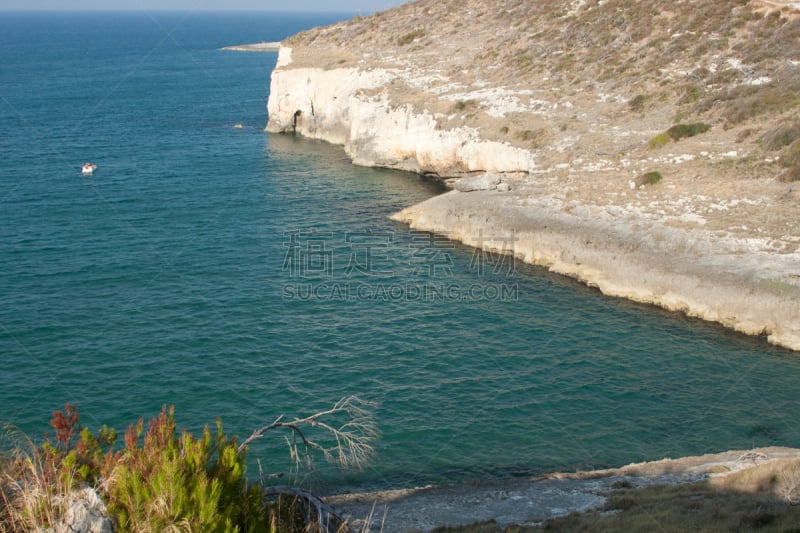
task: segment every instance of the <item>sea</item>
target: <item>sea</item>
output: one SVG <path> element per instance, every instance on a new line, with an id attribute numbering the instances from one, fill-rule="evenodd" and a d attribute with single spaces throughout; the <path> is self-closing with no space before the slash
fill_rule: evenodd
<path id="1" fill-rule="evenodd" d="M 0 17 L 0 420 L 7 422 L 0 443 L 18 442 L 21 431 L 35 442 L 42 440 L 53 412 L 68 403 L 77 407 L 83 425 L 95 430 L 105 423 L 120 430 L 171 405 L 179 426 L 194 433 L 220 419 L 226 432 L 241 438 L 281 416 L 288 421 L 330 408 L 345 397 L 361 398 L 380 432 L 373 458 L 359 470 L 330 466 L 319 454 L 297 466 L 289 457 L 285 431 L 271 431 L 249 447 L 249 476 L 273 480 L 279 474 L 324 493 L 448 484 L 616 466 L 641 461 L 771 445 L 800 446 L 799 355 L 713 324 L 603 295 L 596 290 L 504 255 L 482 253 L 443 236 L 413 230 L 388 218 L 392 213 L 444 191 L 437 183 L 411 173 L 353 166 L 340 146 L 265 131 L 270 76 L 278 54 L 223 51 L 222 46 L 281 39 L 308 28 L 348 18 L 353 14 L 158 12 L 4 13 Z M 97 165 L 94 175 L 82 176 L 81 165 L 89 161 Z M 512 253 L 515 236 L 500 236 Z M 309 437 L 324 441 L 326 435 L 311 428 Z"/>

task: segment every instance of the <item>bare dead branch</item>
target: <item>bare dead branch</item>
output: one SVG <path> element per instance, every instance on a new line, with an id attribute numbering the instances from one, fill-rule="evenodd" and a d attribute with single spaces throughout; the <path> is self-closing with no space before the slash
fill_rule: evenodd
<path id="1" fill-rule="evenodd" d="M 261 428 L 256 430 L 246 439 L 238 446 L 238 451 L 241 452 L 252 442 L 263 436 L 266 432 L 280 426 L 281 421 L 284 415 L 280 415 L 274 422 Z"/>
<path id="2" fill-rule="evenodd" d="M 292 458 L 298 465 L 300 460 L 300 451 L 298 447 L 298 439 L 310 461 L 309 451 L 315 450 L 320 453 L 328 460 L 344 467 L 359 468 L 375 454 L 372 443 L 379 435 L 372 413 L 368 408 L 375 405 L 354 396 L 348 396 L 341 399 L 331 408 L 303 418 L 296 418 L 290 421 L 284 421 L 284 415 L 280 416 L 271 423 L 256 430 L 239 445 L 239 451 L 243 451 L 252 442 L 264 436 L 267 432 L 277 429 L 288 429 L 291 433 L 292 439 L 286 438 Z M 333 443 L 327 443 L 308 437 L 302 427 L 321 429 L 332 439 Z M 345 422 L 337 426 L 335 419 L 345 416 Z"/>

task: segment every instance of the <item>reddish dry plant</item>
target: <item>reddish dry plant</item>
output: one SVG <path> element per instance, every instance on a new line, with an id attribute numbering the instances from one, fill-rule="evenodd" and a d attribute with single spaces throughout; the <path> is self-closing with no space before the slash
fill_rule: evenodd
<path id="1" fill-rule="evenodd" d="M 76 407 L 68 403 L 64 406 L 64 412 L 58 411 L 54 412 L 50 423 L 56 432 L 55 437 L 56 442 L 65 450 L 69 448 L 69 444 L 74 437 L 78 434 L 80 429 L 78 425 L 79 417 Z"/>

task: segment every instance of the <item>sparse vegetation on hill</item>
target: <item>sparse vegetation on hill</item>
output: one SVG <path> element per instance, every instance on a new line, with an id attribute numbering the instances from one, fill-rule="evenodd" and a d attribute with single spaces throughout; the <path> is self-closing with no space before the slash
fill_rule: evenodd
<path id="1" fill-rule="evenodd" d="M 652 121 L 678 115 L 719 128 L 720 132 L 733 128 L 766 131 L 791 118 L 800 102 L 800 18 L 794 9 L 756 0 L 685 0 L 670 2 L 651 0 L 558 0 L 554 1 L 418 0 L 393 10 L 296 35 L 285 43 L 294 47 L 313 46 L 315 50 L 362 57 L 362 63 L 424 70 L 441 76 L 437 91 L 441 95 L 447 83 L 468 93 L 472 83 L 515 90 L 556 91 L 574 104 L 573 113 L 551 113 L 555 121 L 580 121 L 581 101 L 601 104 L 607 114 L 626 108 Z M 531 144 L 521 136 L 497 137 L 498 127 L 483 103 L 468 123 L 490 139 L 497 138 L 528 149 Z M 526 131 L 524 111 L 510 116 L 509 130 Z M 435 98 L 417 91 L 415 103 L 427 98 L 429 108 L 436 109 Z M 791 156 L 789 148 L 784 148 L 778 156 Z M 752 139 L 739 137 L 741 143 L 753 143 Z M 399 103 L 405 97 L 398 93 L 393 96 Z"/>

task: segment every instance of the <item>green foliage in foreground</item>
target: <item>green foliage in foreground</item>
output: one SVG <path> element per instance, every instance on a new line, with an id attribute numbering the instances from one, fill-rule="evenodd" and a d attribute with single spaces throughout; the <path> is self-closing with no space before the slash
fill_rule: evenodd
<path id="1" fill-rule="evenodd" d="M 648 146 L 651 149 L 656 149 L 662 147 L 670 142 L 670 137 L 665 133 L 659 133 L 649 141 Z"/>
<path id="2" fill-rule="evenodd" d="M 197 438 L 185 431 L 179 434 L 174 419 L 174 408 L 168 411 L 164 410 L 150 422 L 147 433 L 143 435 L 143 422 L 128 430 L 125 436 L 125 449 L 120 460 L 114 466 L 107 497 L 109 510 L 118 520 L 118 531 L 164 530 L 178 522 L 193 531 L 228 532 L 264 530 L 266 525 L 263 516 L 260 490 L 255 486 L 248 486 L 245 480 L 245 453 L 238 451 L 235 439 L 230 441 L 224 434 L 221 423 L 217 422 L 216 434 L 212 436 L 210 429 L 206 426 L 201 437 Z"/>
<path id="3" fill-rule="evenodd" d="M 190 531 L 216 533 L 345 531 L 346 521 L 316 497 L 298 487 L 270 487 L 249 483 L 245 475 L 247 445 L 272 430 L 290 431 L 295 439 L 287 439 L 291 456 L 298 461 L 303 449 L 309 462 L 311 449 L 343 466 L 359 468 L 374 452 L 371 443 L 378 435 L 370 411 L 365 408 L 371 404 L 351 395 L 342 399 L 331 408 L 306 417 L 283 421 L 283 416 L 257 430 L 241 444 L 225 435 L 220 421 L 213 432 L 207 425 L 199 436 L 177 429 L 173 407 L 165 408 L 146 424 L 142 418 L 125 432 L 123 448 L 116 449 L 117 432 L 105 425 L 95 433 L 80 426 L 77 410 L 68 404 L 63 412 L 55 412 L 51 423 L 56 435 L 37 447 L 23 435 L 24 444 L 0 450 L 0 533 L 36 531 L 54 527 L 60 531 L 64 526 L 62 519 L 78 489 L 93 487 L 105 504 L 117 532 Z M 316 428 L 316 432 L 303 433 L 301 426 Z"/>
<path id="4" fill-rule="evenodd" d="M 85 428 L 79 431 L 77 412 L 69 404 L 64 413 L 56 413 L 51 423 L 56 431 L 55 442 L 46 442 L 42 449 L 58 477 L 73 479 L 72 486 L 88 483 L 97 487 L 119 532 L 164 531 L 178 526 L 181 530 L 212 532 L 238 532 L 265 531 L 268 524 L 260 488 L 246 483 L 246 452 L 238 450 L 237 441 L 225 436 L 221 422 L 217 422 L 215 434 L 206 426 L 199 438 L 186 431 L 178 432 L 174 417 L 174 408 L 163 408 L 160 414 L 148 422 L 146 432 L 144 419 L 129 427 L 124 437 L 124 450 L 113 451 L 117 433 L 106 427 L 94 434 Z"/>

